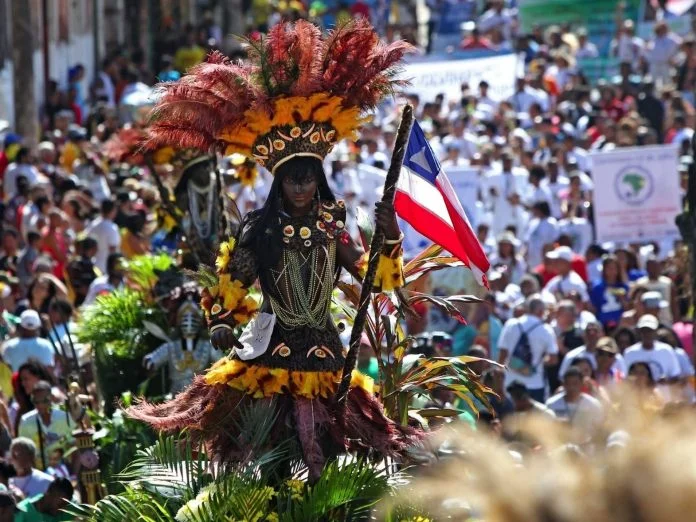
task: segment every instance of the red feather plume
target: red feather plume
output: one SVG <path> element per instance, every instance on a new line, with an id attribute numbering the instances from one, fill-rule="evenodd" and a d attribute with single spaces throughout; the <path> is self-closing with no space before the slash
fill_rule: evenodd
<path id="1" fill-rule="evenodd" d="M 246 39 L 249 60 L 235 64 L 219 52 L 212 53 L 205 62 L 194 67 L 179 81 L 160 85 L 161 98 L 152 113 L 148 145 L 154 147 L 169 145 L 200 148 L 207 151 L 218 144 L 217 137 L 222 131 L 242 124 L 246 110 L 272 111 L 272 100 L 281 95 L 307 96 L 319 92 L 326 92 L 344 99 L 344 107 L 358 107 L 362 110 L 371 110 L 402 82 L 394 79 L 397 65 L 405 54 L 412 51 L 413 47 L 403 41 L 388 45 L 382 44 L 369 22 L 363 18 L 358 18 L 333 30 L 324 39 L 317 27 L 305 20 L 292 24 L 277 24 L 264 39 Z"/>

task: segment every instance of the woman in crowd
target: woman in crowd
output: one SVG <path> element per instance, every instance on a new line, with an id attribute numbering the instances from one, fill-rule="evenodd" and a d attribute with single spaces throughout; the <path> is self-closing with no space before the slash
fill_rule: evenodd
<path id="1" fill-rule="evenodd" d="M 610 333 L 619 323 L 624 311 L 624 304 L 626 300 L 629 289 L 619 263 L 616 257 L 610 255 L 603 258 L 602 279 L 592 287 L 590 294 L 591 303 L 595 310 L 595 314 L 597 318 L 602 324 L 606 332 Z"/>
<path id="2" fill-rule="evenodd" d="M 644 409 L 661 409 L 664 405 L 664 400 L 656 387 L 656 380 L 651 366 L 646 362 L 636 362 L 629 367 L 628 375 L 628 379 L 637 393 L 638 402 Z"/>
<path id="3" fill-rule="evenodd" d="M 121 239 L 121 247 L 123 255 L 126 259 L 130 259 L 136 256 L 145 254 L 150 251 L 150 243 L 149 238 L 145 235 L 146 216 L 144 212 L 138 211 L 128 217 L 126 225 L 122 230 Z"/>
<path id="4" fill-rule="evenodd" d="M 489 259 L 491 266 L 505 266 L 511 283 L 518 284 L 527 271 L 527 265 L 522 256 L 516 252 L 519 242 L 511 232 L 504 232 L 498 239 L 498 249 Z"/>
<path id="5" fill-rule="evenodd" d="M 33 360 L 30 360 L 19 368 L 17 374 L 13 377 L 14 399 L 10 407 L 9 416 L 13 429 L 13 433 L 17 433 L 19 422 L 23 415 L 34 409 L 34 406 L 31 400 L 31 392 L 34 386 L 40 381 L 46 381 L 55 386 L 54 378 L 45 366 Z"/>
<path id="6" fill-rule="evenodd" d="M 646 275 L 645 271 L 640 269 L 638 263 L 638 259 L 635 253 L 631 250 L 624 248 L 618 248 L 615 252 L 618 261 L 621 268 L 621 272 L 625 274 L 629 282 L 632 282 Z"/>
<path id="7" fill-rule="evenodd" d="M 37 275 L 29 285 L 27 294 L 28 298 L 28 308 L 36 310 L 41 314 L 48 313 L 49 302 L 56 297 L 65 299 L 68 295 L 67 289 L 63 283 L 51 274 L 42 273 Z"/>
<path id="8" fill-rule="evenodd" d="M 614 331 L 613 338 L 616 342 L 619 352 L 623 354 L 625 350 L 637 342 L 637 337 L 633 329 L 625 326 L 622 326 Z"/>

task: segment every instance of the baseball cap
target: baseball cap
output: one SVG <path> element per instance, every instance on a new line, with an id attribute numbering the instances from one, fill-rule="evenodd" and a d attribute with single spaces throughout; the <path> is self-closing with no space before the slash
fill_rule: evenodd
<path id="1" fill-rule="evenodd" d="M 647 328 L 653 330 L 657 330 L 659 326 L 658 319 L 654 316 L 650 314 L 644 314 L 639 320 L 637 324 L 637 329 Z"/>
<path id="2" fill-rule="evenodd" d="M 662 293 L 655 291 L 649 291 L 644 293 L 641 297 L 641 302 L 645 308 L 664 308 L 668 307 L 667 301 L 663 299 Z"/>
<path id="3" fill-rule="evenodd" d="M 29 309 L 22 312 L 20 316 L 20 326 L 25 329 L 30 330 L 36 330 L 40 328 L 42 324 L 40 317 L 37 311 Z"/>
<path id="4" fill-rule="evenodd" d="M 568 262 L 572 262 L 573 253 L 571 248 L 566 246 L 561 246 L 550 252 L 547 255 L 549 259 L 558 260 L 563 260 Z"/>

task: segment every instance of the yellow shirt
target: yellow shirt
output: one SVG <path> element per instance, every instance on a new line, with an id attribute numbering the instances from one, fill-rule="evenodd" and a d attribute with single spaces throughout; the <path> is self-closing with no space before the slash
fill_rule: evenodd
<path id="1" fill-rule="evenodd" d="M 6 364 L 4 362 L 0 362 L 0 390 L 7 403 L 9 404 L 9 399 L 13 398 L 14 391 L 12 385 L 12 371 L 10 367 Z"/>
<path id="2" fill-rule="evenodd" d="M 71 173 L 73 172 L 73 167 L 75 160 L 79 158 L 81 154 L 79 147 L 75 144 L 71 142 L 67 142 L 65 145 L 59 161 L 61 166 L 67 171 Z"/>
<path id="3" fill-rule="evenodd" d="M 201 47 L 195 44 L 190 47 L 182 47 L 177 50 L 174 57 L 174 66 L 179 72 L 184 73 L 190 68 L 204 61 L 207 52 Z"/>

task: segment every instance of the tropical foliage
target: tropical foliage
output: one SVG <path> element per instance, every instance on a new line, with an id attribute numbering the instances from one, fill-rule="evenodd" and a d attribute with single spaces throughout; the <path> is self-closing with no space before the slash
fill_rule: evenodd
<path id="1" fill-rule="evenodd" d="M 88 522 L 120 522 L 124 521 L 171 522 L 268 521 L 287 522 L 325 520 L 363 520 L 383 496 L 390 491 L 390 479 L 385 472 L 369 462 L 352 459 L 330 463 L 317 483 L 309 487 L 304 479 L 307 472 L 294 441 L 269 447 L 267 442 L 272 425 L 272 405 L 258 404 L 247 409 L 242 417 L 239 440 L 252 447 L 256 459 L 221 468 L 210 463 L 201 448 L 193 447 L 187 438 L 161 437 L 153 446 L 139 451 L 131 463 L 118 477 L 124 489 L 118 495 L 109 495 L 94 506 L 72 506 L 70 510 L 75 517 Z"/>
<path id="2" fill-rule="evenodd" d="M 172 261 L 165 255 L 149 255 L 134 258 L 126 264 L 128 287 L 97 297 L 96 302 L 86 308 L 82 316 L 77 334 L 80 342 L 90 344 L 94 356 L 100 392 L 108 414 L 113 413 L 115 400 L 125 392 L 143 392 L 147 387 L 149 376 L 142 366 L 143 357 L 163 342 L 149 333 L 143 326 L 146 321 L 167 330 L 165 314 L 154 302 L 152 291 L 158 278 L 158 271 L 167 269 Z M 161 379 L 152 379 L 149 395 L 161 395 L 165 389 Z"/>
<path id="3" fill-rule="evenodd" d="M 157 436 L 149 426 L 131 419 L 124 415 L 122 410 L 117 410 L 111 417 L 101 413 L 89 412 L 91 424 L 98 429 L 94 434 L 93 439 L 100 456 L 100 469 L 102 479 L 109 493 L 119 493 L 124 491 L 124 486 L 117 478 L 134 459 L 139 451 L 148 448 L 156 442 Z M 132 393 L 123 393 L 119 402 L 124 407 L 130 406 L 132 402 Z"/>
<path id="4" fill-rule="evenodd" d="M 414 397 L 428 395 L 437 390 L 446 390 L 468 405 L 472 411 L 477 411 L 476 402 L 488 406 L 487 394 L 494 392 L 482 384 L 467 364 L 479 360 L 472 357 L 419 357 L 405 362 L 405 356 L 413 339 L 405 335 L 400 321 L 415 313 L 414 305 L 423 303 L 443 309 L 447 314 L 461 322 L 466 322 L 458 306 L 469 303 L 477 303 L 484 305 L 482 300 L 472 295 L 457 295 L 446 297 L 434 296 L 410 289 L 422 278 L 434 271 L 462 265 L 456 258 L 444 254 L 441 247 L 432 245 L 404 265 L 405 288 L 389 293 L 372 294 L 370 305 L 371 312 L 367 318 L 365 331 L 378 362 L 380 375 L 379 384 L 386 415 L 406 425 L 410 418 L 454 417 L 461 412 L 451 409 L 433 409 L 429 411 L 411 408 Z M 355 284 L 339 283 L 344 298 L 334 299 L 334 306 L 339 308 L 350 323 L 359 301 L 360 287 Z M 361 237 L 364 244 L 368 246 L 372 230 L 361 222 Z"/>

